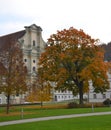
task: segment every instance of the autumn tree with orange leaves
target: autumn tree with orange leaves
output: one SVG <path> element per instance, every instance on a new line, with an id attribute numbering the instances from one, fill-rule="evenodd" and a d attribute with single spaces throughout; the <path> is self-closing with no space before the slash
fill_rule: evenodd
<path id="1" fill-rule="evenodd" d="M 39 64 L 41 66 L 38 68 L 43 70 L 43 78 L 47 81 L 54 82 L 56 86 L 56 89 L 67 90 L 65 89 L 72 91 L 74 95 L 80 94 L 79 95 L 80 99 L 79 103 L 83 105 L 83 95 L 84 93 L 89 91 L 89 81 L 92 81 L 94 87 L 94 91 L 97 92 L 102 92 L 106 91 L 109 87 L 108 79 L 107 75 L 108 67 L 107 63 L 103 61 L 104 57 L 104 53 L 103 49 L 99 46 L 98 45 L 98 40 L 93 39 L 82 30 L 78 30 L 72 27 L 71 28 L 62 30 L 63 31 L 58 31 L 57 34 L 52 34 L 48 40 L 48 46 L 45 51 L 41 56 Z"/>
<path id="2" fill-rule="evenodd" d="M 42 75 L 42 70 L 39 69 L 39 71 L 37 77 L 35 77 L 31 88 L 31 91 L 28 95 L 26 99 L 27 101 L 32 102 L 40 102 L 41 104 L 41 108 L 43 106 L 43 102 L 46 101 L 50 101 L 52 97 L 51 89 L 51 85 L 46 81 L 45 82 L 43 76 L 42 78 L 43 73 Z"/>
<path id="3" fill-rule="evenodd" d="M 44 87 L 40 86 L 37 84 L 32 86 L 32 90 L 28 95 L 26 98 L 27 101 L 30 102 L 35 102 L 33 103 L 38 102 L 40 102 L 42 108 L 43 105 L 43 101 L 44 102 L 50 101 L 52 97 L 51 94 L 50 89 L 51 91 L 50 84 L 48 87 L 48 85 Z"/>

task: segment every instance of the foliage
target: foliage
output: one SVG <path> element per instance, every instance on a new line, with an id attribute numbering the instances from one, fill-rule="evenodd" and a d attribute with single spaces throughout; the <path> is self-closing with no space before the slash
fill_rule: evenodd
<path id="1" fill-rule="evenodd" d="M 67 30 L 65 29 L 61 31 L 58 31 L 57 34 L 53 34 L 48 40 L 48 44 L 49 44 L 45 51 L 42 55 L 40 59 L 39 65 L 40 65 L 39 69 L 43 70 L 43 77 L 45 81 L 50 81 L 50 83 L 54 82 L 55 84 L 55 88 L 64 90 L 67 89 L 72 91 L 75 96 L 79 93 L 80 99 L 80 104 L 83 104 L 83 93 L 88 92 L 89 90 L 89 81 L 91 80 L 93 84 L 96 93 L 97 92 L 102 92 L 106 91 L 109 87 L 109 84 L 107 80 L 108 79 L 107 75 L 108 67 L 107 63 L 103 61 L 104 57 L 104 53 L 103 49 L 99 46 L 98 45 L 98 40 L 93 39 L 88 35 L 83 32 L 83 30 L 77 30 L 72 27 Z"/>
<path id="2" fill-rule="evenodd" d="M 42 89 L 37 87 L 36 88 L 33 86 L 31 91 L 28 95 L 26 99 L 27 101 L 32 102 L 37 102 L 50 101 L 51 97 L 50 90 L 50 86 L 46 86 L 46 87 Z"/>
<path id="3" fill-rule="evenodd" d="M 27 101 L 34 102 L 41 102 L 41 105 L 43 101 L 50 101 L 52 97 L 51 93 L 50 89 L 51 91 L 51 87 L 50 84 L 46 82 L 44 84 L 44 81 L 42 77 L 42 73 L 41 75 L 38 75 L 43 72 L 39 70 L 39 74 L 38 73 L 37 78 L 36 76 L 32 86 L 31 87 L 31 91 L 28 95 L 27 97 Z"/>
<path id="4" fill-rule="evenodd" d="M 77 108 L 77 106 L 78 106 L 76 102 L 71 102 L 69 103 L 68 104 L 68 108 Z"/>
<path id="5" fill-rule="evenodd" d="M 1 78 L 0 83 L 0 92 L 4 92 L 4 93 L 7 98 L 7 113 L 9 112 L 10 98 L 11 95 L 16 95 L 25 93 L 26 89 L 27 91 L 26 78 L 27 71 L 26 69 L 23 62 L 23 56 L 22 51 L 19 46 L 18 44 L 13 41 L 10 40 L 10 42 L 7 41 L 7 44 L 6 44 L 0 48 L 0 62 L 2 65 L 2 66 L 0 65 L 3 69 L 2 73 L 0 73 Z"/>
<path id="6" fill-rule="evenodd" d="M 106 99 L 103 103 L 105 105 L 111 105 L 111 100 L 110 99 Z"/>
<path id="7" fill-rule="evenodd" d="M 92 108 L 92 103 L 78 104 L 75 102 L 71 102 L 69 103 L 68 104 L 68 108 Z M 105 107 L 103 103 L 93 103 L 93 106 L 94 108 Z"/>

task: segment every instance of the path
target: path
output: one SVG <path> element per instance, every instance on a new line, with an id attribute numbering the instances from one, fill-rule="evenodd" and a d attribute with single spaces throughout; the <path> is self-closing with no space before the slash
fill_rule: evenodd
<path id="1" fill-rule="evenodd" d="M 4 122 L 0 122 L 0 126 L 8 125 L 17 124 L 25 123 L 32 122 L 42 121 L 49 120 L 61 119 L 66 118 L 82 117 L 89 116 L 102 115 L 107 115 L 111 114 L 111 112 L 95 112 L 97 113 L 93 113 L 79 114 L 65 115 L 59 116 L 55 116 L 47 117 L 35 118 L 29 119 L 17 120 Z"/>

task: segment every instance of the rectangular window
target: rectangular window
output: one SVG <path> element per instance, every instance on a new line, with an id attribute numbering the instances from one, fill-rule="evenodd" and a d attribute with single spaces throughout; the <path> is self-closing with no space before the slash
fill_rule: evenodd
<path id="1" fill-rule="evenodd" d="M 96 99 L 97 99 L 97 95 L 95 94 L 93 94 L 93 98 Z"/>
<path id="2" fill-rule="evenodd" d="M 35 46 L 35 40 L 33 40 L 33 46 Z"/>
<path id="3" fill-rule="evenodd" d="M 103 99 L 105 99 L 106 98 L 106 94 L 103 94 Z"/>

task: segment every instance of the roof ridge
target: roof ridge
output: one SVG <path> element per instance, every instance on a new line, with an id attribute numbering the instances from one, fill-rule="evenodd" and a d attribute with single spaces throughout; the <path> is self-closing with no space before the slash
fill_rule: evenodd
<path id="1" fill-rule="evenodd" d="M 25 34 L 25 30 L 20 30 L 22 31 L 19 31 L 7 34 L 0 36 L 0 38 L 9 36 L 14 35 L 18 33 L 20 33 L 24 32 Z"/>

